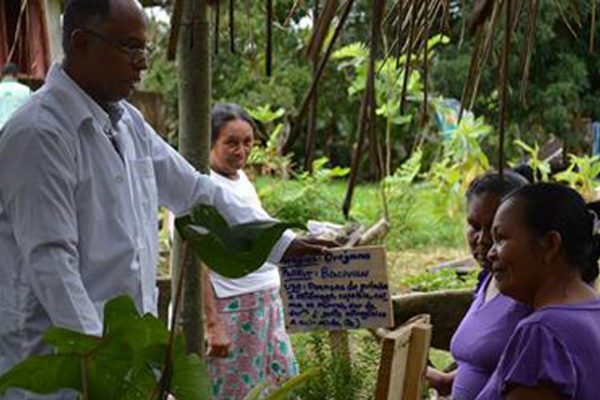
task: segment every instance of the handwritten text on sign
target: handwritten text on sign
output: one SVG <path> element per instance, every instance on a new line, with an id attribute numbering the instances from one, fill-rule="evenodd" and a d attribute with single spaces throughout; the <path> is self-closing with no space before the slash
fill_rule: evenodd
<path id="1" fill-rule="evenodd" d="M 393 326 L 384 247 L 362 247 L 364 248 L 336 249 L 323 256 L 313 256 L 296 259 L 281 268 L 282 284 L 284 291 L 284 301 L 287 307 L 286 324 L 290 331 L 304 331 L 317 329 L 332 330 L 385 327 Z"/>

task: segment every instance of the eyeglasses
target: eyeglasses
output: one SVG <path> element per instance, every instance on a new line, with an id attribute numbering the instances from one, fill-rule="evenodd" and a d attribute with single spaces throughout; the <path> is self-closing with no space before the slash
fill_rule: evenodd
<path id="1" fill-rule="evenodd" d="M 137 65 L 141 64 L 147 60 L 153 52 L 155 50 L 150 46 L 146 46 L 142 47 L 123 44 L 115 40 L 109 38 L 93 30 L 87 29 L 83 29 L 81 30 L 93 36 L 106 44 L 115 48 L 128 55 L 131 63 Z"/>

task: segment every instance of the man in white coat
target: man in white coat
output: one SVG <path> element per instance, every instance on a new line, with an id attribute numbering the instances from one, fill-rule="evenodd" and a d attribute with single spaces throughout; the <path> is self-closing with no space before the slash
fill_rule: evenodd
<path id="1" fill-rule="evenodd" d="M 140 312 L 156 312 L 155 266 L 157 262 L 157 210 L 161 205 L 180 215 L 198 203 L 214 205 L 231 224 L 270 218 L 265 214 L 247 207 L 199 173 L 153 131 L 138 111 L 124 100 L 132 91 L 146 66 L 146 20 L 141 6 L 134 0 L 69 0 L 63 17 L 63 45 L 66 55 L 63 63 L 53 66 L 44 85 L 6 124 L 0 133 L 0 310 L 0 375 L 28 356 L 50 351 L 42 342 L 42 335 L 51 326 L 65 327 L 89 334 L 102 335 L 103 304 L 120 293 L 132 296 Z M 272 251 L 269 259 L 276 262 L 286 253 L 320 251 L 320 247 L 285 234 Z M 3 399 L 50 399 L 11 389 Z M 72 393 L 65 392 L 51 398 L 72 399 Z"/>

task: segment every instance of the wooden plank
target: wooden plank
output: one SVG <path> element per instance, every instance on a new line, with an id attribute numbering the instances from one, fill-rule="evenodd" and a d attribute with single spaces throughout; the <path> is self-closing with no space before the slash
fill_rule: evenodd
<path id="1" fill-rule="evenodd" d="M 382 341 L 382 350 L 378 374 L 375 396 L 375 400 L 401 400 L 400 394 L 404 385 L 404 371 L 407 363 L 411 332 L 411 327 L 403 327 L 387 334 Z M 392 396 L 393 392 L 397 394 L 397 397 Z"/>
<path id="2" fill-rule="evenodd" d="M 426 323 L 417 323 L 412 328 L 409 353 L 406 368 L 404 389 L 402 399 L 407 400 L 418 400 L 422 398 L 423 384 L 423 376 L 427 363 L 432 328 L 430 324 Z"/>
<path id="3" fill-rule="evenodd" d="M 423 387 L 422 382 L 423 371 L 426 365 L 431 333 L 430 317 L 426 315 L 418 315 L 393 331 L 385 333 L 382 339 L 382 350 L 375 393 L 375 400 L 418 400 Z"/>

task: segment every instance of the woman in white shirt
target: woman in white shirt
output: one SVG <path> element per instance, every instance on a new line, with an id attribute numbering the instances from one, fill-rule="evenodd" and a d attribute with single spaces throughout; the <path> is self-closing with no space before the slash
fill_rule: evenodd
<path id="1" fill-rule="evenodd" d="M 205 324 L 207 347 L 207 362 L 212 380 L 212 399 L 243 399 L 251 389 L 266 381 L 274 385 L 296 374 L 298 369 L 289 338 L 285 330 L 282 302 L 279 294 L 280 278 L 277 266 L 267 262 L 258 270 L 242 278 L 230 279 L 211 271 L 205 274 Z M 233 104 L 216 104 L 212 112 L 211 163 L 211 177 L 215 183 L 229 189 L 250 207 L 263 210 L 255 189 L 243 170 L 253 144 L 255 126 L 252 120 L 240 106 Z M 322 241 L 296 238 L 291 232 L 285 232 L 283 239 L 290 243 L 283 257 L 322 252 L 324 247 L 332 244 Z"/>

